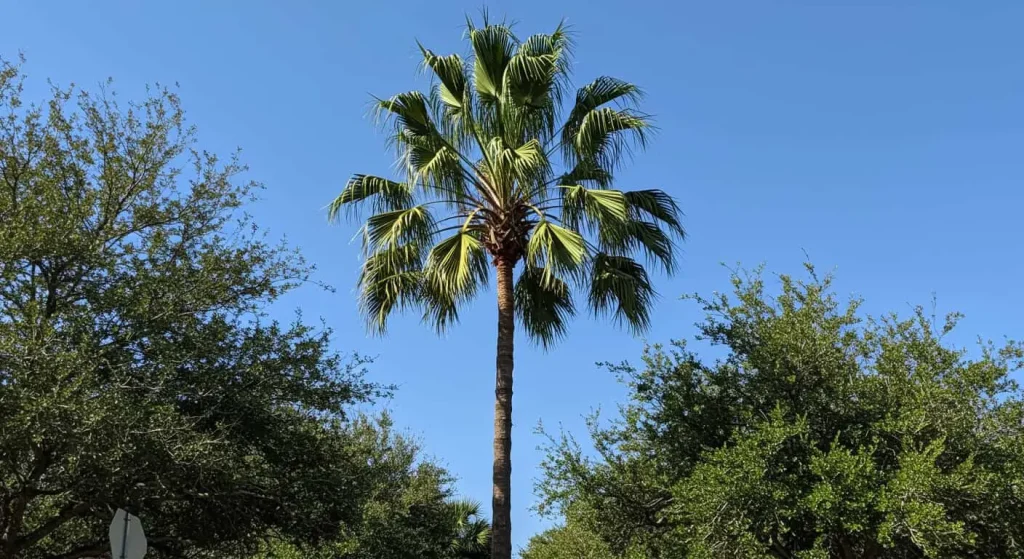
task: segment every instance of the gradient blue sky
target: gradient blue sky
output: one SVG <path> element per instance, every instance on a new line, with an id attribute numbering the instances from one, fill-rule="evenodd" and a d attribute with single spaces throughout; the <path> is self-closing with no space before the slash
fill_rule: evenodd
<path id="1" fill-rule="evenodd" d="M 493 2 L 253 1 L 77 2 L 0 0 L 0 54 L 11 59 L 21 49 L 27 56 L 33 96 L 44 90 L 45 78 L 92 87 L 111 75 L 123 97 L 138 96 L 147 82 L 178 83 L 191 121 L 199 126 L 203 147 L 223 154 L 241 145 L 253 177 L 266 183 L 265 198 L 251 210 L 274 235 L 285 236 L 319 266 L 318 278 L 340 288 L 334 294 L 306 286 L 274 308 L 283 319 L 299 306 L 311 321 L 321 316 L 337 331 L 336 348 L 379 356 L 372 377 L 402 386 L 389 406 L 399 424 L 422 439 L 426 449 L 458 474 L 461 492 L 489 504 L 495 305 L 487 295 L 465 316 L 463 326 L 441 341 L 411 318 L 397 321 L 385 341 L 366 337 L 352 291 L 359 262 L 350 227 L 327 226 L 322 209 L 353 172 L 386 173 L 393 161 L 367 117 L 369 93 L 384 96 L 421 85 L 415 38 L 436 51 L 462 50 L 463 16 L 485 6 L 518 21 L 520 34 L 550 30 L 564 16 L 578 33 L 577 83 L 607 73 L 642 85 L 661 131 L 652 147 L 622 175 L 622 187 L 662 187 L 677 197 L 688 217 L 682 274 L 658 285 L 663 295 L 649 341 L 691 336 L 698 314 L 693 304 L 677 300 L 681 293 L 727 289 L 728 272 L 718 263 L 768 264 L 770 271 L 799 273 L 805 249 L 819 268 L 837 270 L 839 292 L 865 296 L 867 311 L 905 310 L 938 294 L 938 311 L 961 310 L 968 316 L 955 340 L 1022 335 L 1024 265 L 1021 256 L 1024 167 L 1024 3 L 1013 0 L 977 2 L 926 0 L 839 2 L 816 1 L 622 2 L 595 0 Z M 581 416 L 595 407 L 613 408 L 624 392 L 595 361 L 636 359 L 644 342 L 596 321 L 578 320 L 572 338 L 547 355 L 520 343 L 517 353 L 514 452 L 514 527 L 517 547 L 548 523 L 529 512 L 541 440 L 531 433 L 539 420 L 581 434 Z"/>

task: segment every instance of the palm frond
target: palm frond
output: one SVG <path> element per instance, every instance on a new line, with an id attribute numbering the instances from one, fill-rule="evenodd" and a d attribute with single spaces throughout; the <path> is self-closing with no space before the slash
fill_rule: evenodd
<path id="1" fill-rule="evenodd" d="M 583 227 L 593 232 L 599 231 L 602 226 L 606 227 L 623 223 L 628 219 L 628 206 L 625 195 L 621 191 L 604 189 L 589 189 L 579 185 L 559 185 L 561 197 L 561 218 L 567 226 L 575 228 Z"/>
<path id="2" fill-rule="evenodd" d="M 556 123 L 564 92 L 568 88 L 571 51 L 570 35 L 564 25 L 560 24 L 553 33 L 532 35 L 521 43 L 507 65 L 503 79 L 503 99 L 500 107 L 501 129 L 506 141 L 514 146 L 535 138 L 546 146 L 555 133 Z"/>
<path id="3" fill-rule="evenodd" d="M 518 53 L 534 56 L 548 54 L 557 55 L 557 75 L 558 79 L 555 85 L 559 94 L 555 101 L 561 102 L 561 93 L 568 85 L 568 80 L 570 75 L 574 43 L 572 33 L 563 19 L 552 33 L 548 34 L 541 33 L 530 36 L 519 45 Z"/>
<path id="4" fill-rule="evenodd" d="M 471 135 L 472 111 L 473 102 L 472 88 L 468 87 L 467 69 L 465 61 L 457 54 L 443 56 L 437 55 L 418 43 L 424 58 L 424 67 L 431 71 L 433 82 L 430 94 L 430 102 L 434 109 L 440 131 L 451 145 L 459 149 Z"/>
<path id="5" fill-rule="evenodd" d="M 412 189 L 405 183 L 396 182 L 376 176 L 355 174 L 348 182 L 343 190 L 328 206 L 328 219 L 333 222 L 338 220 L 342 210 L 348 210 L 350 217 L 354 216 L 357 209 L 365 203 L 371 204 L 371 211 L 376 212 L 397 210 L 408 207 L 413 204 L 413 196 Z"/>
<path id="6" fill-rule="evenodd" d="M 537 139 L 532 139 L 516 148 L 510 148 L 501 136 L 494 136 L 486 147 L 488 156 L 488 176 L 504 189 L 498 192 L 501 199 L 510 199 L 511 194 L 510 187 L 528 187 L 536 184 L 547 176 L 550 168 L 550 163 L 541 145 Z"/>
<path id="7" fill-rule="evenodd" d="M 489 556 L 490 526 L 486 519 L 481 517 L 479 503 L 468 500 L 458 500 L 449 503 L 454 522 L 455 536 L 452 541 L 450 551 L 453 559 L 483 559 Z"/>
<path id="8" fill-rule="evenodd" d="M 500 106 L 500 113 L 503 135 L 507 142 L 514 145 L 533 139 L 546 143 L 554 133 L 557 114 L 557 75 L 558 69 L 557 54 L 530 55 L 519 53 L 512 57 L 506 69 L 504 77 L 503 100 Z"/>
<path id="9" fill-rule="evenodd" d="M 548 96 L 554 86 L 557 73 L 557 54 L 526 54 L 521 52 L 514 55 L 509 61 L 503 76 L 503 90 L 514 103 L 525 107 L 540 108 L 547 107 Z"/>
<path id="10" fill-rule="evenodd" d="M 568 277 L 577 277 L 586 263 L 588 252 L 586 241 L 582 235 L 575 231 L 552 223 L 546 220 L 541 220 L 534 228 L 526 246 L 526 265 L 542 270 L 544 280 L 554 282 L 557 278 Z"/>
<path id="11" fill-rule="evenodd" d="M 469 499 L 459 499 L 448 502 L 452 513 L 458 525 L 464 525 L 470 522 L 480 515 L 481 506 L 479 502 Z"/>
<path id="12" fill-rule="evenodd" d="M 434 76 L 439 80 L 440 98 L 443 103 L 452 110 L 454 114 L 459 114 L 466 108 L 465 103 L 466 82 L 465 65 L 461 57 L 456 54 L 444 56 L 437 55 L 422 45 L 418 43 L 424 58 L 424 65 L 432 70 Z"/>
<path id="13" fill-rule="evenodd" d="M 421 303 L 423 276 L 422 270 L 423 254 L 419 246 L 415 245 L 390 246 L 367 256 L 364 262 L 359 279 L 360 295 L 360 307 L 371 331 L 380 334 L 386 333 L 388 317 L 396 309 L 402 310 Z"/>
<path id="14" fill-rule="evenodd" d="M 589 303 L 592 310 L 596 315 L 609 314 L 618 325 L 627 327 L 635 334 L 643 333 L 650 327 L 650 314 L 656 295 L 647 273 L 644 267 L 629 257 L 601 253 L 594 256 L 591 270 Z"/>
<path id="15" fill-rule="evenodd" d="M 530 140 L 511 151 L 514 155 L 509 162 L 517 182 L 525 182 L 542 179 L 547 176 L 550 164 L 540 142 L 535 138 Z"/>
<path id="16" fill-rule="evenodd" d="M 364 248 L 370 252 L 375 252 L 379 249 L 393 246 L 415 244 L 419 246 L 428 246 L 436 231 L 436 223 L 426 205 L 420 205 L 409 208 L 378 213 L 368 217 L 364 230 Z"/>
<path id="17" fill-rule="evenodd" d="M 431 117 L 427 98 L 420 91 L 411 91 L 398 94 L 388 99 L 377 99 L 378 117 L 386 121 L 391 118 L 395 118 L 397 130 L 400 134 L 417 137 L 429 137 L 438 135 L 438 131 Z"/>
<path id="18" fill-rule="evenodd" d="M 465 188 L 464 175 L 460 163 L 460 156 L 438 128 L 432 116 L 430 99 L 417 90 L 396 95 L 386 100 L 378 100 L 378 109 L 385 120 L 395 120 L 395 130 L 392 140 L 405 164 L 405 169 L 409 176 L 409 184 L 422 186 L 430 191 L 447 193 L 448 197 L 457 197 Z"/>
<path id="19" fill-rule="evenodd" d="M 432 323 L 438 331 L 443 331 L 457 320 L 459 306 L 473 297 L 488 281 L 489 264 L 484 246 L 477 237 L 477 231 L 464 227 L 453 235 L 437 243 L 429 253 L 424 270 L 424 298 L 427 302 L 424 319 Z"/>
<path id="20" fill-rule="evenodd" d="M 456 198 L 465 190 L 465 178 L 460 161 L 460 155 L 437 126 L 433 118 L 430 98 L 417 91 L 412 91 L 397 95 L 387 100 L 378 100 L 378 108 L 387 120 L 395 120 L 395 132 L 391 139 L 403 161 L 409 184 L 420 186 L 435 195 L 442 193 L 447 198 Z"/>
<path id="21" fill-rule="evenodd" d="M 644 190 L 628 191 L 624 193 L 630 209 L 631 216 L 635 219 L 651 218 L 667 226 L 672 234 L 682 241 L 686 235 L 682 222 L 682 213 L 674 198 L 661 190 L 653 189 Z"/>
<path id="22" fill-rule="evenodd" d="M 474 68 L 473 75 L 475 88 L 482 99 L 487 101 L 496 102 L 502 96 L 503 78 L 506 68 L 514 53 L 518 42 L 508 25 L 486 25 L 481 28 L 470 28 L 468 32 L 474 55 Z"/>
<path id="23" fill-rule="evenodd" d="M 607 170 L 602 168 L 596 161 L 590 160 L 582 160 L 577 162 L 569 172 L 564 174 L 559 178 L 558 183 L 565 185 L 591 185 L 600 188 L 608 188 L 612 182 L 612 174 Z"/>
<path id="24" fill-rule="evenodd" d="M 547 273 L 542 269 L 526 266 L 517 281 L 514 290 L 514 298 L 518 319 L 532 341 L 546 349 L 566 335 L 569 321 L 575 314 L 575 308 L 568 284 L 556 276 Z"/>
<path id="25" fill-rule="evenodd" d="M 562 131 L 562 143 L 564 148 L 570 148 L 577 133 L 586 115 L 608 103 L 617 102 L 625 108 L 633 107 L 642 98 L 642 92 L 638 86 L 612 77 L 601 76 L 578 90 L 575 103 L 568 116 Z"/>
<path id="26" fill-rule="evenodd" d="M 675 246 L 672 240 L 661 227 L 652 222 L 633 219 L 629 219 L 621 222 L 603 222 L 599 234 L 599 241 L 602 250 L 611 254 L 627 256 L 639 252 L 643 252 L 649 264 L 658 264 L 668 273 L 673 273 L 675 269 Z"/>
<path id="27" fill-rule="evenodd" d="M 413 183 L 440 197 L 452 199 L 458 199 L 465 191 L 465 177 L 458 152 L 439 137 L 422 139 L 418 138 L 408 140 L 405 156 L 408 172 Z"/>
<path id="28" fill-rule="evenodd" d="M 572 139 L 571 150 L 567 150 L 568 160 L 573 162 L 590 161 L 597 163 L 602 169 L 611 172 L 617 168 L 624 154 L 628 154 L 633 146 L 645 147 L 647 141 L 650 124 L 645 116 L 630 109 L 615 109 L 608 107 L 602 107 L 586 113 Z"/>

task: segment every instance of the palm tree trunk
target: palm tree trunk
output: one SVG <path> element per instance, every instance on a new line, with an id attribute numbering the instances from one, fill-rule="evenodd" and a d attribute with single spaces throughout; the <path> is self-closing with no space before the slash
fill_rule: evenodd
<path id="1" fill-rule="evenodd" d="M 510 486 L 511 482 L 511 445 L 514 350 L 514 330 L 513 263 L 500 258 L 497 263 L 498 325 L 493 455 L 492 539 L 491 544 L 491 559 L 512 559 Z"/>

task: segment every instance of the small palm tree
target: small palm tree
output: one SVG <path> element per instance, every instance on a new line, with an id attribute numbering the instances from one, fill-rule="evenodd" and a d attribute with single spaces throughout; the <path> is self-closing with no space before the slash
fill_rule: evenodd
<path id="1" fill-rule="evenodd" d="M 439 55 L 420 45 L 425 68 L 433 75 L 429 93 L 413 91 L 374 101 L 400 159 L 400 180 L 357 173 L 328 208 L 332 221 L 344 211 L 368 206 L 370 213 L 363 227 L 365 262 L 359 279 L 361 306 L 373 331 L 383 334 L 392 311 L 418 307 L 425 321 L 441 332 L 458 321 L 460 308 L 486 287 L 492 268 L 496 274 L 498 318 L 493 458 L 492 559 L 511 559 L 510 464 L 514 332 L 517 319 L 529 338 L 546 348 L 566 334 L 569 319 L 577 312 L 574 295 L 583 294 L 588 307 L 639 333 L 647 328 L 655 291 L 639 256 L 671 273 L 675 266 L 675 242 L 685 236 L 676 202 L 662 190 L 613 190 L 615 172 L 633 147 L 644 147 L 652 128 L 647 117 L 635 108 L 642 95 L 637 85 L 602 76 L 578 89 L 565 108 L 563 102 L 569 89 L 571 38 L 563 24 L 550 33 L 519 40 L 509 25 L 489 23 L 485 14 L 482 28 L 467 22 L 471 56 Z"/>
<path id="2" fill-rule="evenodd" d="M 451 556 L 455 559 L 490 559 L 490 532 L 489 523 L 480 515 L 480 506 L 477 502 L 469 500 L 458 500 L 451 503 L 451 508 L 455 524 L 455 536 L 452 541 L 451 548 Z"/>

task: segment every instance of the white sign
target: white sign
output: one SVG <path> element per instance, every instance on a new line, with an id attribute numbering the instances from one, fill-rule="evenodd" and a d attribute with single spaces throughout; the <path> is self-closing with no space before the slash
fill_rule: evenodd
<path id="1" fill-rule="evenodd" d="M 142 559 L 147 551 L 147 543 L 140 520 L 122 509 L 118 509 L 110 526 L 109 533 L 112 553 L 111 559 Z"/>

